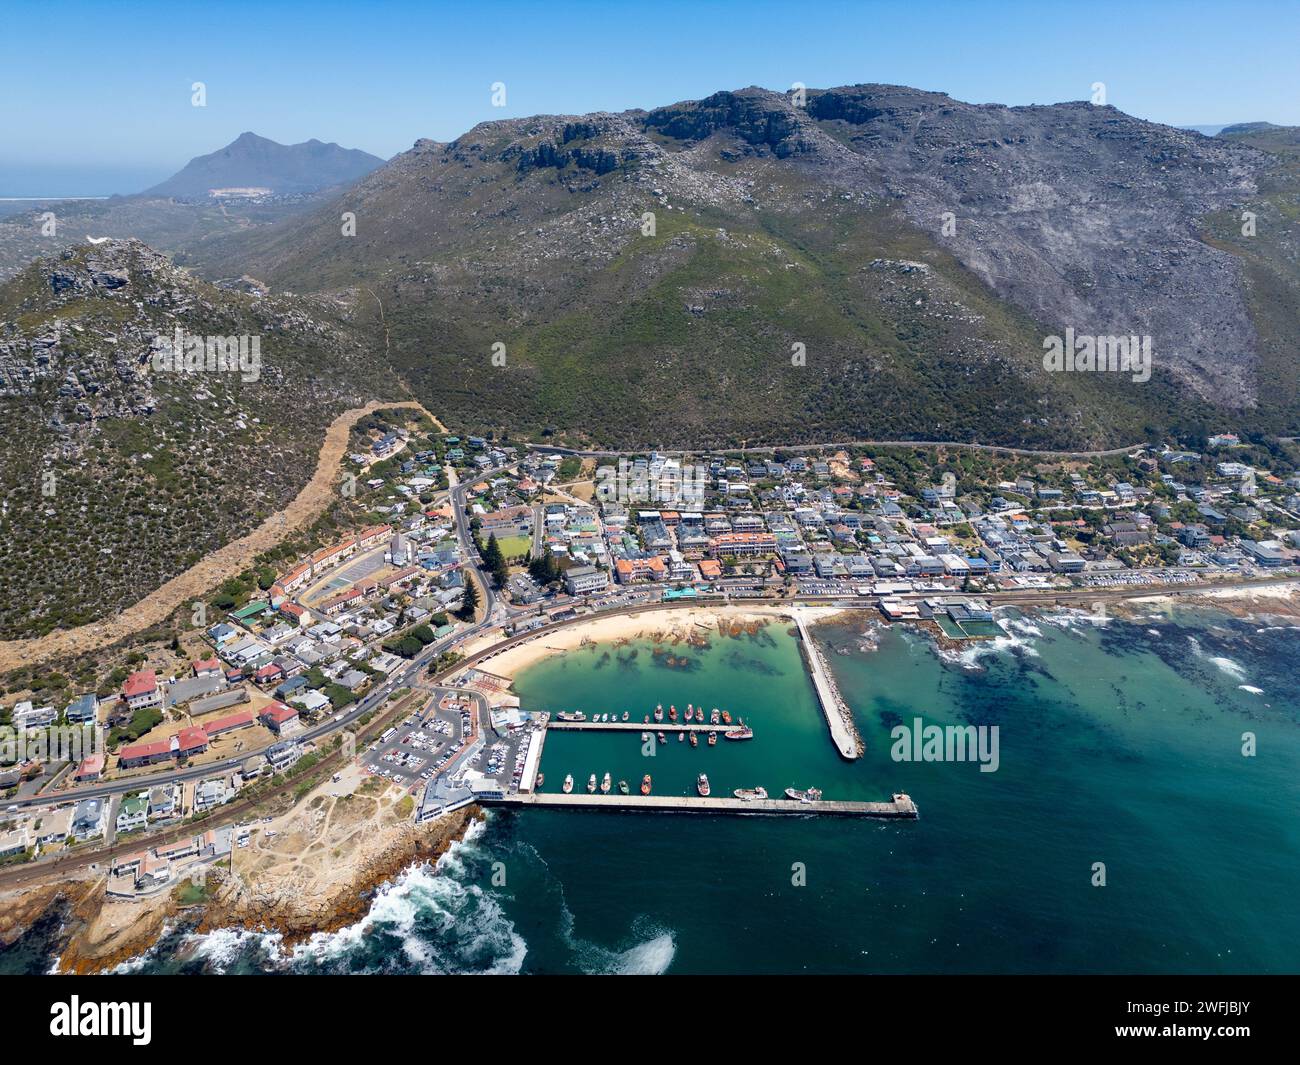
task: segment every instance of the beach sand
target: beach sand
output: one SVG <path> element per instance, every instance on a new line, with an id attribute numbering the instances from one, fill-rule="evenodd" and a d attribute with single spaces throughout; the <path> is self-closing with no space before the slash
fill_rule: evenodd
<path id="1" fill-rule="evenodd" d="M 539 634 L 535 639 L 522 643 L 481 661 L 478 666 L 494 674 L 512 678 L 550 655 L 571 651 L 588 644 L 617 644 L 643 638 L 662 643 L 684 642 L 693 635 L 716 634 L 721 624 L 732 626 L 792 621 L 792 611 L 797 608 L 809 623 L 815 623 L 841 613 L 836 607 L 780 605 L 731 607 L 711 605 L 702 607 L 672 608 L 606 617 L 595 617 L 586 622 Z M 498 641 L 495 634 L 466 649 L 469 653 Z"/>

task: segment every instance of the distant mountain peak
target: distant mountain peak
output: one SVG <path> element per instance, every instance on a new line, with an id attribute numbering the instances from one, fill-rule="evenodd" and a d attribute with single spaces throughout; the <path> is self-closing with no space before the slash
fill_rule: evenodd
<path id="1" fill-rule="evenodd" d="M 383 160 L 366 152 L 312 139 L 299 144 L 285 145 L 246 130 L 229 144 L 210 154 L 194 158 L 180 171 L 164 182 L 145 191 L 143 196 L 191 199 L 207 197 L 213 188 L 266 188 L 279 195 L 308 193 L 336 185 L 350 184 L 382 165 Z"/>

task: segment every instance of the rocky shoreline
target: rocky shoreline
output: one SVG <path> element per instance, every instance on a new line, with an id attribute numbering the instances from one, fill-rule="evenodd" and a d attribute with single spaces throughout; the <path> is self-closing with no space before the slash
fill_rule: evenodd
<path id="1" fill-rule="evenodd" d="M 365 918 L 377 890 L 415 863 L 435 862 L 462 838 L 481 810 L 468 807 L 431 822 L 377 824 L 363 834 L 352 852 L 330 856 L 331 875 L 315 877 L 313 885 L 302 884 L 303 869 L 297 861 L 258 869 L 255 877 L 224 868 L 209 872 L 202 887 L 207 898 L 193 905 L 180 902 L 175 891 L 139 901 L 112 899 L 104 892 L 104 880 L 43 885 L 6 898 L 0 910 L 0 944 L 9 946 L 58 907 L 63 917 L 55 972 L 84 975 L 108 972 L 146 953 L 178 926 L 199 934 L 231 928 L 280 934 L 286 947 L 354 924 Z"/>
<path id="2" fill-rule="evenodd" d="M 474 819 L 482 814 L 477 806 L 462 808 L 425 825 L 410 825 L 380 853 L 359 863 L 353 877 L 325 896 L 313 898 L 294 893 L 247 889 L 234 880 L 227 880 L 204 912 L 195 929 L 200 934 L 234 927 L 252 931 L 281 933 L 285 946 L 291 946 L 319 933 L 330 933 L 359 922 L 368 912 L 376 890 L 413 865 L 424 862 L 435 862 L 465 835 Z"/>

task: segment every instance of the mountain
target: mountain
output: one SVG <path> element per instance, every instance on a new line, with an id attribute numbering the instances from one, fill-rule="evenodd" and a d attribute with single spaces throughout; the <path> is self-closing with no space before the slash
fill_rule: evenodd
<path id="1" fill-rule="evenodd" d="M 6 594 L 0 597 L 0 639 L 41 634 L 57 626 L 81 624 L 133 602 L 281 508 L 311 479 L 325 429 L 337 415 L 373 399 L 405 398 L 400 382 L 371 356 L 368 343 L 314 300 L 256 296 L 204 283 L 139 241 L 111 241 L 71 249 L 35 263 L 0 287 L 0 543 L 0 571 L 6 575 Z M 181 330 L 192 337 L 244 337 L 249 356 L 241 371 L 179 372 L 154 357 Z M 250 355 L 254 336 L 261 358 L 255 368 Z"/>
<path id="2" fill-rule="evenodd" d="M 1267 122 L 1253 122 L 1224 127 L 1217 136 L 1222 138 L 1251 146 L 1267 152 L 1294 159 L 1300 152 L 1300 127 L 1275 125 Z"/>
<path id="3" fill-rule="evenodd" d="M 466 428 L 548 429 L 570 437 L 635 446 L 857 438 L 926 438 L 1046 446 L 1116 446 L 1165 430 L 1193 433 L 1225 417 L 1245 426 L 1293 427 L 1297 407 L 1297 292 L 1295 188 L 1276 155 L 1224 137 L 1208 138 L 1081 102 L 1025 107 L 967 104 L 939 92 L 861 84 L 791 96 L 752 87 L 647 111 L 487 121 L 449 144 L 422 140 L 314 212 L 210 243 L 200 258 L 209 273 L 248 272 L 278 286 L 343 294 L 355 324 L 384 339 L 395 366 L 419 395 Z M 1152 380 L 1136 385 L 1128 375 L 1044 373 L 1043 339 L 1070 328 L 1087 335 L 1151 335 L 1155 352 Z M 1247 204 L 1268 224 L 1267 240 L 1243 239 L 1238 216 Z M 340 234 L 342 211 L 357 213 L 356 236 Z"/>
<path id="4" fill-rule="evenodd" d="M 0 217 L 0 281 L 12 276 L 34 259 L 74 247 L 92 237 L 133 238 L 170 253 L 182 264 L 198 254 L 205 243 L 217 237 L 235 235 L 312 209 L 334 187 L 348 185 L 382 165 L 381 158 L 313 140 L 287 147 L 247 131 L 220 151 L 196 158 L 166 181 L 134 196 L 114 196 L 102 201 L 58 201 L 24 204 Z M 251 189 L 271 189 L 271 195 L 211 198 L 211 189 Z"/>
<path id="5" fill-rule="evenodd" d="M 284 145 L 246 131 L 227 146 L 207 155 L 196 157 L 169 179 L 145 191 L 144 197 L 207 198 L 212 188 L 267 188 L 277 195 L 302 194 L 337 185 L 351 184 L 384 163 L 377 157 L 358 149 L 345 149 L 334 143 L 323 143 L 314 139 L 296 145 Z"/>

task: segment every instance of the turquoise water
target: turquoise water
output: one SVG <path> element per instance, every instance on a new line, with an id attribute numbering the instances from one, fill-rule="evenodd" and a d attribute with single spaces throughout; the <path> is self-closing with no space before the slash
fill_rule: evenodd
<path id="1" fill-rule="evenodd" d="M 1300 697 L 1296 690 L 1300 629 L 1202 612 L 1181 612 L 1099 625 L 1073 613 L 1043 618 L 1003 615 L 1008 635 L 955 655 L 940 654 L 925 636 L 893 626 L 868 650 L 855 627 L 828 624 L 817 631 L 867 744 L 866 757 L 848 764 L 837 757 L 787 627 L 670 650 L 687 661 L 671 667 L 646 643 L 578 651 L 542 662 L 517 679 L 526 708 L 647 714 L 657 702 L 725 707 L 754 726 L 755 740 L 693 749 L 673 739 L 651 759 L 642 754 L 639 736 L 552 733 L 542 763 L 550 791 L 571 771 L 582 789 L 591 771 L 635 783 L 650 770 L 657 794 L 690 793 L 702 768 L 719 796 L 738 786 L 820 786 L 828 797 L 878 799 L 907 790 L 922 811 L 918 822 L 540 811 L 493 814 L 435 870 L 414 868 L 381 893 L 363 924 L 284 953 L 273 937 L 228 932 L 198 939 L 178 932 L 134 968 L 144 971 L 857 972 L 1300 972 L 1300 824 Z M 985 774 L 974 763 L 899 763 L 890 758 L 890 727 L 919 716 L 928 724 L 998 725 L 1000 767 Z M 0 953 L 0 968 L 38 954 L 28 942 L 24 954 Z M 1241 754 L 1245 732 L 1255 734 L 1256 756 Z M 1094 886 L 1094 863 L 1105 865 L 1105 886 Z"/>

